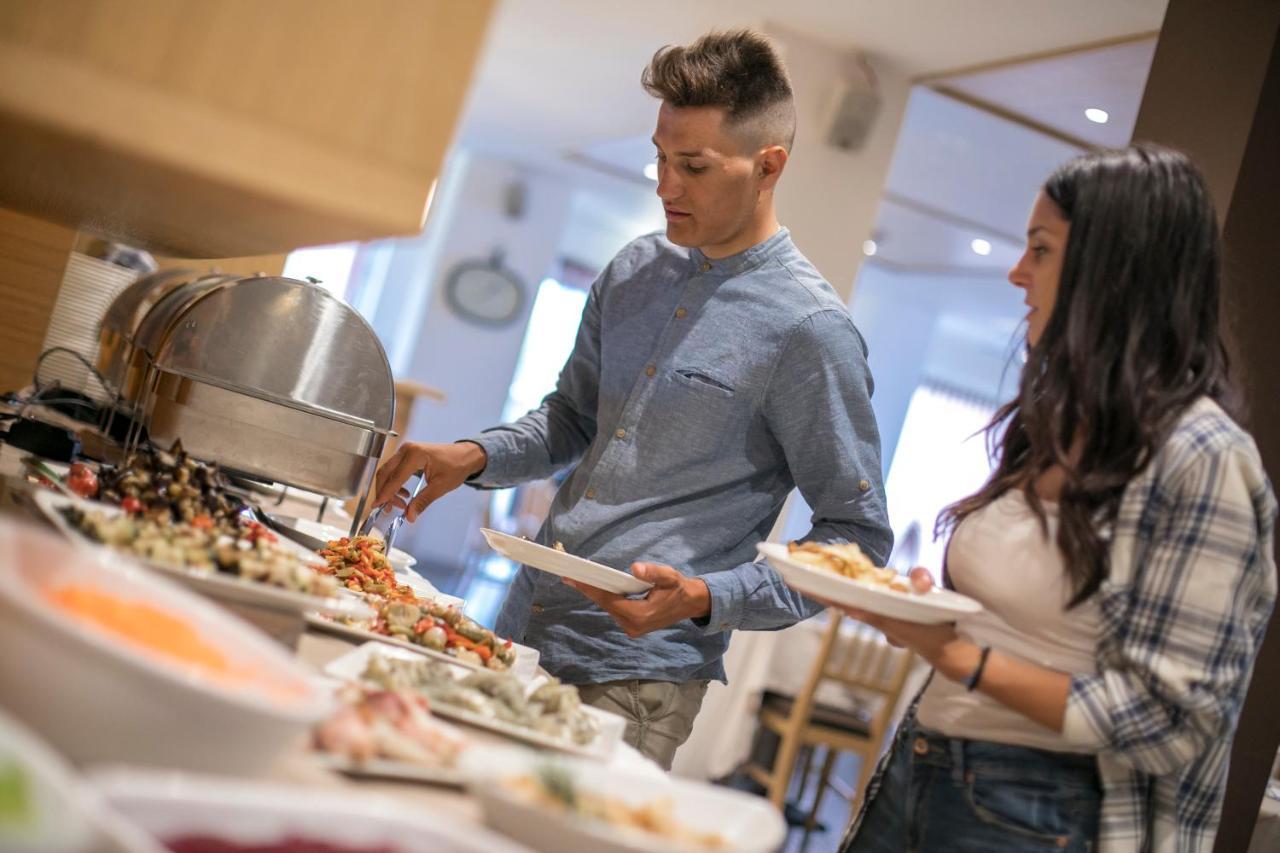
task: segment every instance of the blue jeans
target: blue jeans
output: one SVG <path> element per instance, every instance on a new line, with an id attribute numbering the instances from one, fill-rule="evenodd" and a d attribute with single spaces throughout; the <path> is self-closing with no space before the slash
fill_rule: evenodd
<path id="1" fill-rule="evenodd" d="M 1090 851 L 1094 848 L 1102 795 L 1094 758 L 980 741 L 953 740 L 915 725 L 899 732 L 877 789 L 862 811 L 843 847 L 844 853 L 1000 853 L 1007 851 Z"/>

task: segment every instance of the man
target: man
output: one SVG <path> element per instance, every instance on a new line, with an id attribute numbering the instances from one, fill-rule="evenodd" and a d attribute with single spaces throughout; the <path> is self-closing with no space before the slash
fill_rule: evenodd
<path id="1" fill-rule="evenodd" d="M 765 37 L 748 31 L 707 35 L 688 47 L 667 47 L 656 54 L 641 80 L 661 102 L 654 141 L 667 229 L 629 243 L 610 263 L 590 290 L 574 349 L 552 394 L 520 420 L 452 445 L 405 444 L 380 470 L 376 502 L 404 505 L 403 482 L 422 469 L 429 483 L 406 512 L 411 522 L 435 499 L 460 485 L 502 488 L 575 466 L 560 489 L 537 541 L 631 572 L 655 586 L 644 598 L 631 599 L 522 568 L 497 619 L 497 633 L 537 647 L 547 670 L 582 689 L 583 700 L 628 718 L 627 741 L 669 770 L 676 748 L 687 738 L 710 679 L 725 679 L 721 660 L 733 629 L 782 629 L 821 609 L 786 587 L 768 566 L 752 562 L 756 544 L 766 537 L 794 485 L 814 509 L 812 540 L 857 542 L 880 565 L 891 549 L 865 344 L 833 290 L 799 252 L 775 216 L 772 194 L 788 160 L 795 124 L 792 90 L 780 61 Z"/>

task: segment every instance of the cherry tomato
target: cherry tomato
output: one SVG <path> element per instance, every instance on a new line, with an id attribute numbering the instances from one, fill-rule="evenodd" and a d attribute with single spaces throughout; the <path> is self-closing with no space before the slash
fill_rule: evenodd
<path id="1" fill-rule="evenodd" d="M 90 499 L 97 497 L 99 489 L 97 475 L 91 468 L 83 463 L 78 462 L 72 464 L 66 478 L 66 484 L 74 493 L 83 498 Z"/>
<path id="2" fill-rule="evenodd" d="M 140 514 L 144 511 L 144 507 L 141 501 L 137 497 L 129 496 L 124 498 L 121 504 L 122 509 L 127 513 L 134 514 Z"/>

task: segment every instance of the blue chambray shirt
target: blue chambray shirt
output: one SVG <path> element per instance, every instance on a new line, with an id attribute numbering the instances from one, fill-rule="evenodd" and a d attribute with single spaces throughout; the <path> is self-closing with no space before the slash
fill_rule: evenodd
<path id="1" fill-rule="evenodd" d="M 568 552 L 625 571 L 634 560 L 667 564 L 707 582 L 712 608 L 705 626 L 689 619 L 633 640 L 608 614 L 556 576 L 522 566 L 497 619 L 496 632 L 539 649 L 546 669 L 569 683 L 599 683 L 628 679 L 674 680 L 724 679 L 722 660 L 732 629 L 780 629 L 817 613 L 822 608 L 788 588 L 765 563 L 755 563 L 755 546 L 768 535 L 791 489 L 797 486 L 814 512 L 810 539 L 857 542 L 872 559 L 883 565 L 891 547 L 865 344 L 837 295 L 782 229 L 768 240 L 729 258 L 712 259 L 653 234 L 630 243 L 609 263 L 589 293 L 574 348 L 553 391 L 535 411 L 473 438 L 488 454 L 487 468 L 470 483 L 480 487 L 501 487 L 542 478 L 573 465 L 536 540 L 544 545 L 560 541 Z"/>

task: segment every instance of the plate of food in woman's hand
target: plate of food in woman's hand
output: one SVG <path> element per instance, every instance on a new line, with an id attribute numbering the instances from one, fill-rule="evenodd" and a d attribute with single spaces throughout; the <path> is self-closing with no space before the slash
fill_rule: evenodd
<path id="1" fill-rule="evenodd" d="M 787 543 L 760 543 L 757 548 L 788 586 L 812 598 L 838 606 L 917 623 L 940 624 L 981 612 L 984 607 L 976 600 L 952 591 L 932 586 L 920 588 L 893 569 L 878 567 L 863 553 L 856 543 L 791 542 Z"/>

